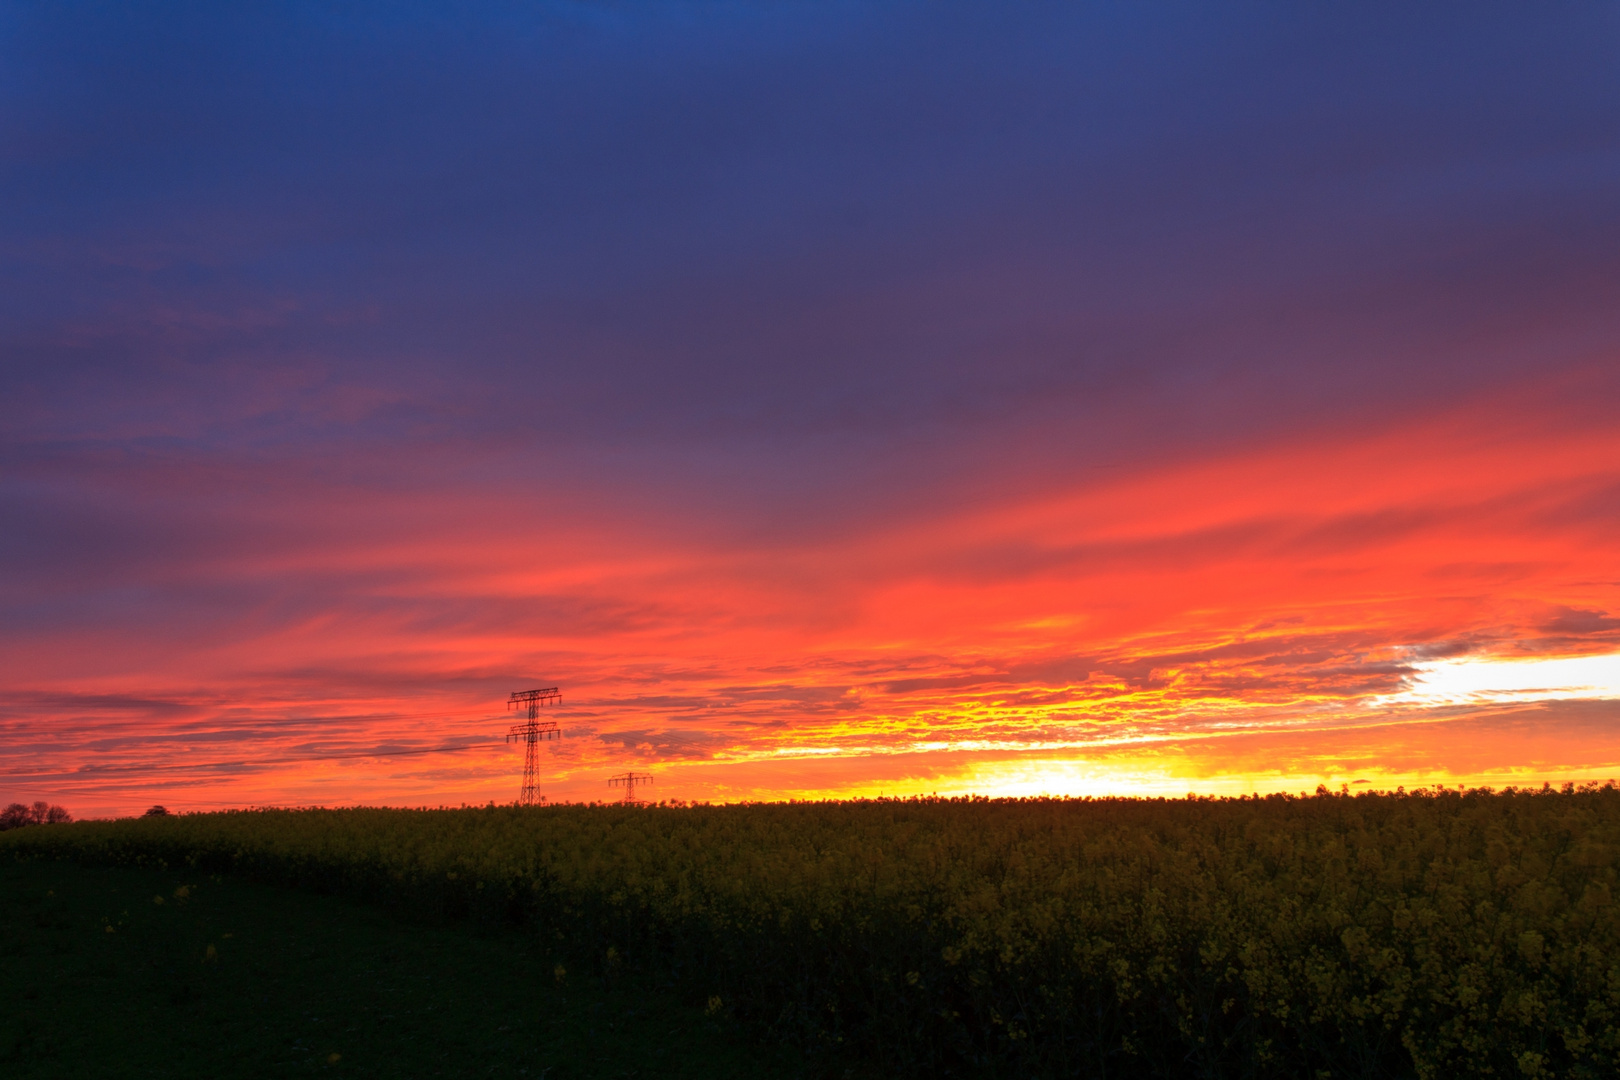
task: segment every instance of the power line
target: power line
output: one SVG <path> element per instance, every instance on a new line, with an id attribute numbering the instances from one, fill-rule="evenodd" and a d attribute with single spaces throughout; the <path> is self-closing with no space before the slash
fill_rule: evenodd
<path id="1" fill-rule="evenodd" d="M 209 762 L 205 763 L 183 762 L 168 764 L 135 764 L 83 765 L 66 775 L 90 773 L 177 771 L 202 770 L 347 759 L 409 756 L 436 753 L 451 753 L 487 746 L 501 745 L 493 740 L 482 740 L 478 742 L 420 748 L 358 751 L 324 754 Z M 58 772 L 0 772 L 0 776 L 11 778 L 43 777 L 65 775 Z"/>

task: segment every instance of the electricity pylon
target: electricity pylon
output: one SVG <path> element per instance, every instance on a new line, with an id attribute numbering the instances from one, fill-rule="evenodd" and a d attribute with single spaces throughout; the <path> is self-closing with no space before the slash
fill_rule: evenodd
<path id="1" fill-rule="evenodd" d="M 538 720 L 539 710 L 544 704 L 561 704 L 561 695 L 558 686 L 512 693 L 509 699 L 509 708 L 527 708 L 526 722 L 513 725 L 505 738 L 507 742 L 521 741 L 525 743 L 525 762 L 524 777 L 518 803 L 525 806 L 536 805 L 544 801 L 537 789 L 538 742 L 559 737 L 558 725 L 554 722 Z"/>
<path id="2" fill-rule="evenodd" d="M 628 772 L 625 774 L 613 776 L 607 781 L 610 787 L 625 787 L 624 803 L 633 803 L 637 801 L 634 794 L 636 784 L 652 784 L 654 779 L 652 775 Z"/>

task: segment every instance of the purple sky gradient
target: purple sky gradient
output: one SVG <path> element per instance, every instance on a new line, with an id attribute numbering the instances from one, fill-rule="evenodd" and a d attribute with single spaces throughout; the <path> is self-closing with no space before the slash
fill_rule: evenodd
<path id="1" fill-rule="evenodd" d="M 1620 514 L 1620 141 L 1620 14 L 1612 6 L 740 4 L 176 5 L 0 4 L 0 647 L 1 747 L 37 744 L 62 701 L 153 745 L 234 735 L 279 760 L 319 716 L 496 711 L 507 684 L 571 672 L 622 712 L 592 720 L 628 753 L 695 699 L 771 697 L 770 722 L 876 731 L 915 714 L 848 697 L 834 671 L 871 670 L 874 685 L 960 686 L 923 710 L 942 730 L 977 708 L 977 679 L 1083 700 L 1084 671 L 1164 670 L 1280 619 L 1301 618 L 1300 638 L 1215 689 L 1261 702 L 1312 679 L 1380 693 L 1405 670 L 1390 649 L 1594 651 L 1613 647 L 1619 574 L 1600 556 Z M 1210 567 L 1205 605 L 1174 612 L 1159 595 L 1188 566 Z M 1221 577 L 1268 561 L 1249 606 L 1216 589 Z M 725 724 L 696 725 L 691 746 L 741 745 Z M 1116 493 L 1164 493 L 1156 525 Z M 1043 732 L 1056 720 L 1034 708 L 996 721 Z M 238 729 L 224 722 L 240 698 L 268 702 Z M 331 721 L 332 746 L 350 746 L 365 724 Z M 1316 461 L 1317 482 L 1276 479 L 1298 461 Z M 392 798 L 380 782 L 330 796 Z M 989 610 L 1026 635 L 1008 647 Z M 1238 486 L 1216 498 L 1198 470 Z"/>

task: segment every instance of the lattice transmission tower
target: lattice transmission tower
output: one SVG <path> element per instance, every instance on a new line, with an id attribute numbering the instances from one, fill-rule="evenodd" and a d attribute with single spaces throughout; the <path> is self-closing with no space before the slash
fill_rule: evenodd
<path id="1" fill-rule="evenodd" d="M 608 781 L 608 787 L 623 787 L 625 791 L 624 802 L 633 803 L 637 801 L 634 792 L 637 784 L 652 784 L 654 779 L 652 775 L 629 772 L 625 774 L 613 776 Z"/>
<path id="2" fill-rule="evenodd" d="M 537 805 L 545 800 L 537 791 L 538 742 L 558 738 L 560 733 L 556 722 L 538 720 L 540 708 L 547 704 L 561 704 L 561 695 L 558 686 L 512 693 L 509 699 L 509 707 L 527 711 L 527 721 L 512 726 L 505 739 L 509 743 L 521 740 L 525 745 L 525 765 L 519 805 Z"/>

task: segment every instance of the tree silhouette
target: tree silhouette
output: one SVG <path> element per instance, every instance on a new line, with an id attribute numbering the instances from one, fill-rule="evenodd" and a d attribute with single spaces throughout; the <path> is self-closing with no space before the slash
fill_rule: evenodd
<path id="1" fill-rule="evenodd" d="M 13 803 L 6 806 L 0 813 L 0 830 L 19 828 L 27 825 L 64 823 L 72 821 L 72 815 L 63 807 L 40 800 L 31 806 L 21 803 Z"/>

